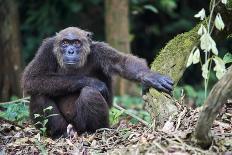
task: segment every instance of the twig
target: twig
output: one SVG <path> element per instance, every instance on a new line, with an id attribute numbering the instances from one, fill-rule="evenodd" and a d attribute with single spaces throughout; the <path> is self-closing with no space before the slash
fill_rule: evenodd
<path id="1" fill-rule="evenodd" d="M 176 127 L 175 131 L 177 131 L 180 125 L 181 120 L 184 115 L 185 115 L 187 110 L 186 107 L 184 109 L 180 114 L 178 118 Z"/>
<path id="2" fill-rule="evenodd" d="M 14 122 L 6 119 L 2 117 L 0 117 L 0 120 L 4 120 L 3 121 L 18 127 L 22 129 L 26 128 L 22 126 L 17 124 L 17 123 Z"/>
<path id="3" fill-rule="evenodd" d="M 232 133 L 218 133 L 220 134 L 215 134 L 215 136 L 230 136 L 228 137 L 232 136 Z"/>
<path id="4" fill-rule="evenodd" d="M 149 123 L 135 115 L 136 114 L 131 113 L 127 110 L 121 107 L 115 103 L 115 104 L 112 105 L 119 110 L 123 111 L 124 113 L 136 119 L 145 125 L 149 127 L 150 127 Z"/>
<path id="5" fill-rule="evenodd" d="M 171 134 L 176 140 L 184 146 L 187 147 L 192 150 L 196 150 L 202 153 L 207 153 L 205 151 L 196 147 L 194 147 L 190 145 L 187 144 L 180 139 L 177 135 L 173 134 Z"/>
<path id="6" fill-rule="evenodd" d="M 4 135 L 5 136 L 7 135 L 2 131 L 0 129 L 0 134 Z"/>
<path id="7" fill-rule="evenodd" d="M 154 143 L 164 154 L 168 154 L 168 153 L 160 144 L 155 141 L 153 141 L 153 145 Z"/>
<path id="8" fill-rule="evenodd" d="M 117 131 L 115 129 L 107 128 L 99 128 L 101 129 L 97 129 L 96 132 L 97 134 L 97 132 L 106 131 Z"/>
<path id="9" fill-rule="evenodd" d="M 25 98 L 18 99 L 13 101 L 5 102 L 0 103 L 1 104 L 10 104 L 20 102 L 24 102 L 29 103 L 29 101 L 27 101 L 31 98 L 29 97 L 23 97 Z"/>

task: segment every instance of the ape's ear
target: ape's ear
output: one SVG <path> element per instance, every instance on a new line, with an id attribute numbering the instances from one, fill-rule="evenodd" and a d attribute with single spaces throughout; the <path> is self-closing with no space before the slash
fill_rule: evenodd
<path id="1" fill-rule="evenodd" d="M 87 32 L 87 34 L 86 35 L 89 41 L 92 42 L 93 33 L 91 32 Z"/>

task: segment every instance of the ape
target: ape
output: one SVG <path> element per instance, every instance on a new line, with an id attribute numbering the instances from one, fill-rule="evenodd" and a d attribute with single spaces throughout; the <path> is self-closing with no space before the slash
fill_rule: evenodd
<path id="1" fill-rule="evenodd" d="M 144 86 L 156 88 L 156 89 L 171 94 L 173 83 L 171 79 L 167 77 L 151 71 L 144 60 L 131 55 L 125 55 L 119 52 L 105 43 L 91 40 L 91 33 L 80 29 L 76 27 L 70 27 L 62 30 L 53 37 L 44 40 L 33 60 L 29 64 L 25 69 L 22 79 L 22 86 L 25 92 L 31 95 L 30 112 L 31 117 L 34 122 L 39 121 L 38 118 L 34 118 L 34 114 L 43 114 L 43 110 L 49 106 L 53 107 L 50 113 L 46 113 L 46 115 L 53 114 L 59 114 L 55 116 L 49 117 L 47 125 L 47 135 L 54 137 L 60 136 L 66 133 L 66 129 L 69 123 L 73 125 L 78 134 L 85 132 L 93 132 L 97 129 L 109 126 L 108 119 L 108 111 L 112 104 L 112 92 L 111 79 L 112 75 L 117 74 L 130 80 L 141 82 Z"/>

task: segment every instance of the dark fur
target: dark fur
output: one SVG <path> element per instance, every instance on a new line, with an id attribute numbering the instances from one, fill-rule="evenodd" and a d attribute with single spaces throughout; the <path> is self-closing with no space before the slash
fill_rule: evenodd
<path id="1" fill-rule="evenodd" d="M 92 41 L 89 37 L 89 33 L 78 28 L 71 27 L 63 30 L 54 37 L 44 40 L 35 57 L 29 65 L 25 69 L 22 80 L 22 85 L 24 89 L 31 97 L 30 109 L 31 117 L 36 123 L 39 120 L 34 118 L 33 114 L 43 114 L 43 109 L 49 106 L 53 107 L 51 113 L 60 115 L 56 116 L 50 117 L 47 126 L 48 135 L 55 137 L 65 133 L 66 132 L 66 128 L 69 123 L 73 125 L 79 134 L 88 131 L 92 132 L 99 128 L 105 127 L 109 127 L 108 118 L 108 111 L 112 104 L 112 93 L 111 78 L 113 74 L 118 74 L 127 79 L 137 81 L 143 82 L 145 74 L 151 73 L 144 60 L 131 55 L 125 55 L 119 52 L 105 43 Z M 73 68 L 68 68 L 63 64 L 59 50 L 59 43 L 69 32 L 79 36 L 83 44 L 81 62 Z"/>

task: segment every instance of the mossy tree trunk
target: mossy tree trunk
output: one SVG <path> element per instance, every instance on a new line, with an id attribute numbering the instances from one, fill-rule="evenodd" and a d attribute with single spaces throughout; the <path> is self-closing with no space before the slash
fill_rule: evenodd
<path id="1" fill-rule="evenodd" d="M 106 39 L 109 44 L 113 47 L 122 52 L 129 53 L 130 51 L 129 30 L 128 9 L 129 7 L 128 0 L 105 0 L 105 14 L 106 34 Z M 133 84 L 121 78 L 115 78 L 114 81 L 114 88 L 116 95 L 122 95 L 126 93 L 132 94 L 130 93 L 134 89 L 130 89 L 133 88 Z"/>
<path id="2" fill-rule="evenodd" d="M 167 45 L 161 50 L 159 55 L 152 64 L 151 69 L 170 76 L 174 81 L 176 85 L 182 76 L 186 68 L 186 64 L 189 56 L 193 47 L 199 45 L 199 35 L 197 34 L 200 24 L 199 24 L 188 32 L 179 35 L 167 43 Z M 178 112 L 176 107 L 172 98 L 159 92 L 154 89 L 150 89 L 150 90 L 144 97 L 146 108 L 146 110 L 150 113 L 152 117 L 155 122 L 155 127 L 162 127 L 167 120 L 168 120 L 170 116 Z M 223 5 L 219 5 L 216 9 L 219 13 L 220 12 L 225 23 L 226 27 L 222 33 L 221 31 L 219 36 L 217 31 L 215 31 L 216 35 L 215 34 L 216 39 L 220 37 L 220 39 L 228 37 L 232 32 L 232 23 L 231 25 L 232 17 L 232 0 L 229 0 L 227 6 Z"/>
<path id="3" fill-rule="evenodd" d="M 15 1 L 13 0 L 0 0 L 0 48 L 1 46 L 0 59 L 1 64 L 0 67 L 0 100 L 8 100 L 11 95 L 15 95 L 19 96 L 20 94 L 20 89 L 19 85 L 21 69 L 21 60 L 20 45 L 19 24 L 19 18 L 18 9 Z"/>
<path id="4" fill-rule="evenodd" d="M 193 47 L 198 44 L 199 37 L 197 33 L 198 27 L 200 26 L 197 26 L 190 31 L 179 35 L 175 37 L 175 38 L 168 42 L 164 49 L 162 49 L 157 57 L 154 61 L 151 66 L 152 71 L 157 71 L 163 74 L 168 75 L 174 80 L 175 84 L 176 85 L 182 76 L 186 68 L 186 64 L 190 53 Z M 157 127 L 162 127 L 169 117 L 177 112 L 177 109 L 173 102 L 172 98 L 159 92 L 154 89 L 150 89 L 149 93 L 148 93 L 144 96 L 146 108 L 146 110 L 150 113 L 156 124 L 153 124 Z"/>

